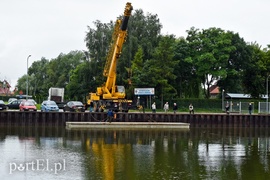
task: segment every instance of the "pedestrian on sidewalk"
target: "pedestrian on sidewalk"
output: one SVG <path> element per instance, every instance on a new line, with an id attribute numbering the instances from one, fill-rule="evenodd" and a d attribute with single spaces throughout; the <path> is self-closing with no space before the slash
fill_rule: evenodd
<path id="1" fill-rule="evenodd" d="M 194 108 L 192 104 L 193 103 L 190 103 L 189 108 L 189 112 L 190 114 L 194 114 Z"/>
<path id="2" fill-rule="evenodd" d="M 178 109 L 178 107 L 176 103 L 174 103 L 173 109 L 175 115 Z"/>
<path id="3" fill-rule="evenodd" d="M 164 105 L 164 110 L 166 114 L 169 110 L 169 105 L 167 101 Z"/>
<path id="4" fill-rule="evenodd" d="M 156 113 L 156 106 L 155 101 L 152 105 L 152 112 L 155 113 Z"/>
<path id="5" fill-rule="evenodd" d="M 252 103 L 249 103 L 249 107 L 248 108 L 250 116 L 252 113 Z"/>
<path id="6" fill-rule="evenodd" d="M 225 108 L 226 109 L 226 113 L 229 114 L 230 105 L 228 101 L 227 102 Z"/>

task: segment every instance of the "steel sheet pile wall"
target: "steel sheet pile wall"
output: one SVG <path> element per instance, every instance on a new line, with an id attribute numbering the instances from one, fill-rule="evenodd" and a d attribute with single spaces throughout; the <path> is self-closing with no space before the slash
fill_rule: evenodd
<path id="1" fill-rule="evenodd" d="M 112 121 L 123 122 L 177 122 L 190 123 L 190 127 L 270 127 L 270 120 L 269 115 L 256 115 L 234 114 L 226 115 L 228 114 L 183 114 L 161 113 L 116 113 L 116 118 Z M 30 112 L 8 111 L 0 111 L 0 125 L 45 125 L 64 126 L 66 122 L 102 122 L 107 120 L 107 114 L 100 112 L 91 113 L 87 112 L 83 113 L 67 112 Z"/>

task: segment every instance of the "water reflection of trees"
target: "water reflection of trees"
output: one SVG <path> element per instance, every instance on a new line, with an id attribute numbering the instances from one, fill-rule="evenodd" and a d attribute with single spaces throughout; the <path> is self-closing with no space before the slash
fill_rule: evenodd
<path id="1" fill-rule="evenodd" d="M 269 129 L 262 128 L 258 129 L 254 128 L 233 129 L 227 128 L 229 129 L 218 129 L 198 130 L 194 130 L 195 133 L 197 133 L 198 141 L 198 149 L 200 164 L 207 168 L 207 174 L 205 177 L 209 178 L 226 179 L 267 179 L 270 177 L 269 172 L 269 146 L 270 142 L 269 137 Z"/>
<path id="2" fill-rule="evenodd" d="M 269 142 L 268 129 L 192 129 L 189 131 L 180 132 L 174 131 L 154 131 L 150 130 L 144 131 L 114 131 L 114 135 L 109 135 L 112 131 L 106 131 L 102 133 L 104 138 L 108 136 L 116 138 L 115 143 L 125 144 L 129 144 L 130 150 L 129 155 L 133 157 L 131 169 L 136 169 L 145 177 L 153 178 L 162 177 L 172 177 L 168 179 L 175 177 L 181 177 L 181 179 L 244 179 L 249 179 L 249 177 L 257 178 L 270 177 L 268 168 L 269 164 Z M 256 173 L 248 169 L 256 165 Z M 103 143 L 107 143 L 104 139 Z"/>

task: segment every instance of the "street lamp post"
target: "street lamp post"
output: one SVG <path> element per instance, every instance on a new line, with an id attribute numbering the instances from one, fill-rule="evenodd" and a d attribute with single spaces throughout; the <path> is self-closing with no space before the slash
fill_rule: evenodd
<path id="1" fill-rule="evenodd" d="M 222 112 L 224 109 L 224 88 L 222 91 Z"/>
<path id="2" fill-rule="evenodd" d="M 28 55 L 27 60 L 27 77 L 26 90 L 26 98 L 28 101 L 28 83 L 29 85 L 28 76 L 28 61 L 31 56 L 32 55 Z"/>
<path id="3" fill-rule="evenodd" d="M 266 82 L 266 109 L 267 115 L 269 113 L 268 104 L 268 79 L 270 75 L 267 75 Z"/>

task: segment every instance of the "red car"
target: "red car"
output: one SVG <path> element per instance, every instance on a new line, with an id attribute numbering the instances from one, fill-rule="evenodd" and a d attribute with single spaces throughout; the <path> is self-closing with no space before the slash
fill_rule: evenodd
<path id="1" fill-rule="evenodd" d="M 36 105 L 35 105 L 33 101 L 25 100 L 27 101 L 22 101 L 19 106 L 20 111 L 37 111 Z"/>

